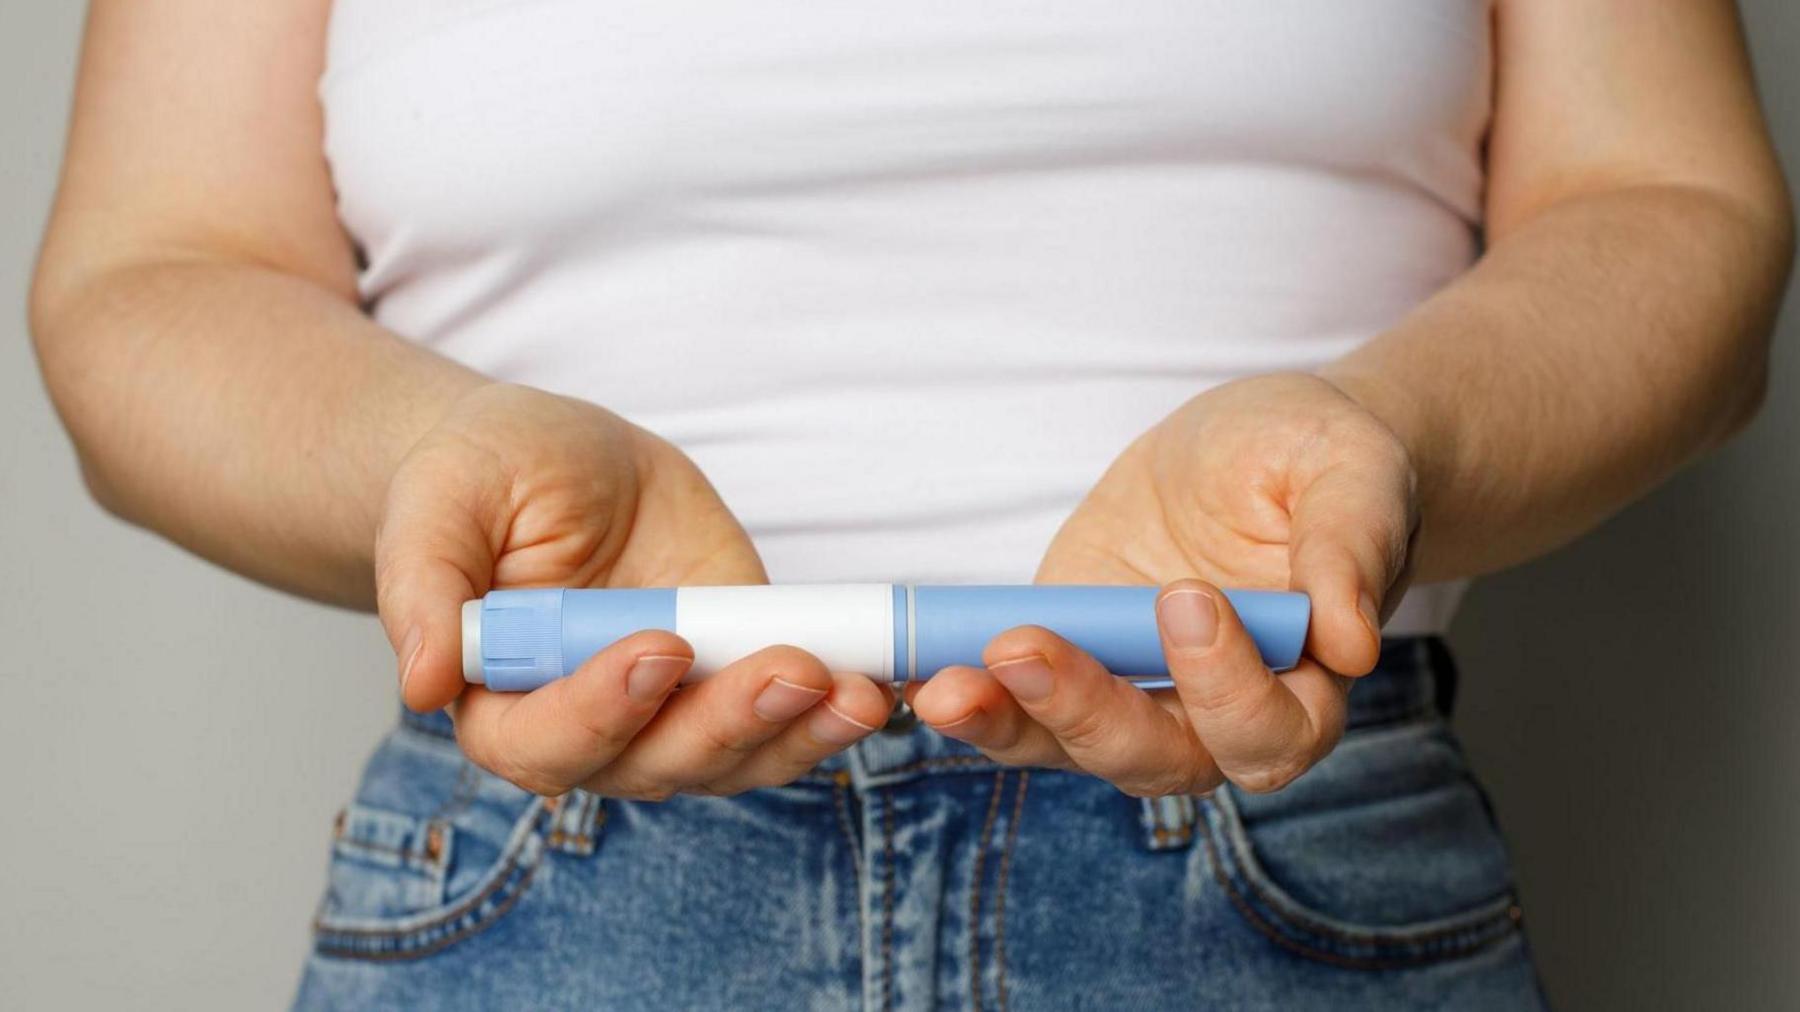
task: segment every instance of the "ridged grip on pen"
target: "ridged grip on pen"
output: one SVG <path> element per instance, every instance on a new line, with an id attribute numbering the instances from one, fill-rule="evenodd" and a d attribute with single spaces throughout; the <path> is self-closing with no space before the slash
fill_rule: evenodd
<path id="1" fill-rule="evenodd" d="M 579 588 L 493 591 L 483 599 L 481 618 L 481 661 L 487 687 L 496 691 L 529 691 L 572 672 L 585 660 L 617 641 L 644 629 L 675 629 L 675 592 L 671 589 L 585 590 Z"/>
<path id="2" fill-rule="evenodd" d="M 482 603 L 480 638 L 482 668 L 487 686 L 496 691 L 517 691 L 537 686 L 561 676 L 563 672 L 562 613 L 563 589 L 493 592 Z"/>

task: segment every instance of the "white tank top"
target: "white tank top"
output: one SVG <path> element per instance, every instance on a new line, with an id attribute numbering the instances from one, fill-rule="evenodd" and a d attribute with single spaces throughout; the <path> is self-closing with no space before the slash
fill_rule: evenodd
<path id="1" fill-rule="evenodd" d="M 669 438 L 695 459 L 751 534 L 775 581 L 1028 582 L 1055 530 L 1109 463 L 1139 433 L 1199 391 L 1237 376 L 1319 366 L 1376 334 L 1467 268 L 1476 254 L 1490 81 L 1488 0 L 909 0 L 336 0 L 321 94 L 341 217 L 366 257 L 361 286 L 379 322 L 483 373 L 598 402 Z M 1416 587 L 1389 631 L 1440 631 L 1461 587 Z"/>

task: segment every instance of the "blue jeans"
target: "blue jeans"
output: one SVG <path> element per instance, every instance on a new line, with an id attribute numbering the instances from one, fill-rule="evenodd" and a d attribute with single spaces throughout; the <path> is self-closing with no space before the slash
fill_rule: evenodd
<path id="1" fill-rule="evenodd" d="M 1079 773 L 1006 768 L 922 728 L 885 729 L 791 786 L 729 798 L 681 797 L 659 805 L 606 799 L 579 791 L 544 801 L 474 768 L 459 753 L 444 715 L 410 716 L 382 742 L 334 835 L 328 882 L 296 1005 L 303 1008 L 498 1007 L 757 1008 L 1533 1008 L 1542 1006 L 1502 840 L 1445 719 L 1455 674 L 1437 640 L 1391 640 L 1379 668 L 1352 691 L 1349 734 L 1329 758 L 1285 790 L 1257 797 L 1226 787 L 1210 798 L 1134 799 Z"/>

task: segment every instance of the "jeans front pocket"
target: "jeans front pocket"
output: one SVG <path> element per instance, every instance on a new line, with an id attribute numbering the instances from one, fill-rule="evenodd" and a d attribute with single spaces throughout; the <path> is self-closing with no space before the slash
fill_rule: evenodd
<path id="1" fill-rule="evenodd" d="M 450 739 L 405 725 L 387 735 L 369 762 L 354 801 L 346 807 L 334 826 L 328 886 L 314 922 L 314 948 L 322 956 L 377 960 L 425 957 L 492 927 L 525 894 L 548 848 L 591 853 L 600 814 L 598 800 L 577 792 L 563 799 L 541 799 L 471 765 Z"/>
<path id="2" fill-rule="evenodd" d="M 1351 968 L 1390 969 L 1454 959 L 1499 943 L 1517 933 L 1520 916 L 1504 844 L 1452 735 L 1441 720 L 1432 718 L 1351 731 L 1333 754 L 1284 790 L 1257 796 L 1226 786 L 1203 804 L 1203 839 L 1216 879 L 1239 914 L 1276 945 L 1313 959 Z"/>
<path id="3" fill-rule="evenodd" d="M 328 894 L 335 897 L 357 896 L 355 904 L 372 915 L 397 917 L 436 906 L 444 901 L 455 831 L 448 820 L 419 818 L 351 802 L 340 813 L 334 825 Z"/>

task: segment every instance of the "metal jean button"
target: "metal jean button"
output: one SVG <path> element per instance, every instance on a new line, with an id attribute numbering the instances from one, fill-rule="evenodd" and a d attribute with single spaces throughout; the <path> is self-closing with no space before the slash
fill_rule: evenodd
<path id="1" fill-rule="evenodd" d="M 894 706 L 887 720 L 881 730 L 887 733 L 903 734 L 911 732 L 919 724 L 916 715 L 904 699 L 896 699 Z"/>

